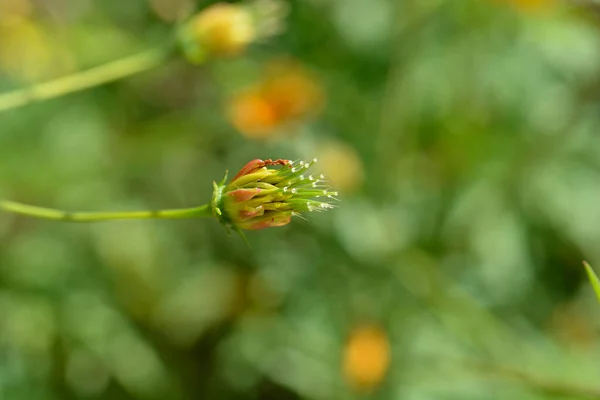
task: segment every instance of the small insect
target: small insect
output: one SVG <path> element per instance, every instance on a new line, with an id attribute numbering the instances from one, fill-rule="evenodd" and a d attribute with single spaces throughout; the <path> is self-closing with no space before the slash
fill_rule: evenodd
<path id="1" fill-rule="evenodd" d="M 286 166 L 293 162 L 290 160 L 280 159 L 274 160 L 270 159 L 264 160 L 258 159 L 254 159 L 245 165 L 238 173 L 233 179 L 234 180 L 241 176 L 249 174 L 267 166 L 278 165 Z"/>

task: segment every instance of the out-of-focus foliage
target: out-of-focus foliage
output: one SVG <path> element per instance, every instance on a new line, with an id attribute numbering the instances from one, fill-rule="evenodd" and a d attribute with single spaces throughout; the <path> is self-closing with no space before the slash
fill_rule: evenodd
<path id="1" fill-rule="evenodd" d="M 585 269 L 593 289 L 599 302 L 600 302 L 600 280 L 592 268 L 588 263 L 584 261 L 584 267 Z"/>
<path id="2" fill-rule="evenodd" d="M 259 43 L 241 56 L 194 66 L 177 57 L 158 68 L 112 84 L 0 113 L 0 197 L 66 209 L 105 210 L 196 206 L 210 201 L 212 181 L 256 158 L 321 159 L 316 168 L 329 175 L 342 200 L 336 210 L 249 234 L 250 248 L 212 221 L 144 221 L 73 225 L 0 214 L 0 399 L 316 399 L 504 399 L 599 398 L 600 316 L 581 259 L 600 266 L 600 23 L 597 2 L 501 0 L 293 0 L 283 34 Z M 7 91 L 78 71 L 151 48 L 171 34 L 179 18 L 214 2 L 185 0 L 0 0 L 0 90 Z"/>

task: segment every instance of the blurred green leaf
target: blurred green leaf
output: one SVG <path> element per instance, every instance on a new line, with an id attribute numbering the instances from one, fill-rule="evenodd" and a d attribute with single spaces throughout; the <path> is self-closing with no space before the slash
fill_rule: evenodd
<path id="1" fill-rule="evenodd" d="M 599 302 L 600 302 L 600 280 L 593 270 L 591 266 L 585 260 L 583 263 L 587 273 L 587 275 L 592 285 L 594 291 Z"/>

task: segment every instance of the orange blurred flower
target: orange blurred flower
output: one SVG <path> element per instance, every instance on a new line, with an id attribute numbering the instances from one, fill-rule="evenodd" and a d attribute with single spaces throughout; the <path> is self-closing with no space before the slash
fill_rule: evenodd
<path id="1" fill-rule="evenodd" d="M 271 61 L 265 68 L 262 79 L 257 84 L 238 93 L 229 101 L 228 114 L 233 125 L 244 135 L 253 139 L 263 139 L 271 136 L 280 128 L 290 124 L 299 122 L 320 109 L 324 96 L 321 88 L 314 76 L 301 65 L 288 59 Z"/>
<path id="2" fill-rule="evenodd" d="M 274 109 L 278 115 L 289 119 L 300 118 L 310 113 L 316 109 L 321 105 L 323 94 L 321 88 L 317 83 L 315 77 L 310 74 L 303 66 L 290 60 L 276 60 L 267 65 L 261 91 L 264 97 Z"/>
<path id="3" fill-rule="evenodd" d="M 374 388 L 382 382 L 389 368 L 390 362 L 390 344 L 387 334 L 381 327 L 374 325 L 363 325 L 355 328 L 351 333 L 345 347 L 344 353 L 343 368 L 344 376 L 351 386 L 358 390 L 369 390 Z"/>
<path id="4" fill-rule="evenodd" d="M 229 117 L 236 128 L 247 136 L 254 139 L 260 139 L 270 136 L 272 132 L 272 128 L 278 124 L 278 117 L 273 107 L 263 98 L 253 90 L 249 90 L 238 94 L 231 101 L 229 108 Z"/>

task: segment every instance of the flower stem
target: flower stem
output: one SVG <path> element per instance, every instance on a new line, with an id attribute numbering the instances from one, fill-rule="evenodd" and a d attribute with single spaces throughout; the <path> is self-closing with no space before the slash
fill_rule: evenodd
<path id="1" fill-rule="evenodd" d="M 124 78 L 156 67 L 165 61 L 172 53 L 172 46 L 164 46 L 153 49 L 80 72 L 33 86 L 8 92 L 0 95 L 0 112 L 24 106 L 33 103 L 50 99 L 97 86 Z"/>
<path id="2" fill-rule="evenodd" d="M 206 204 L 198 207 L 178 209 L 150 211 L 149 210 L 139 211 L 105 212 L 68 212 L 56 209 L 39 207 L 11 201 L 0 201 L 0 209 L 12 213 L 24 215 L 31 217 L 70 222 L 95 222 L 113 220 L 140 219 L 176 219 L 213 217 L 211 204 Z"/>

